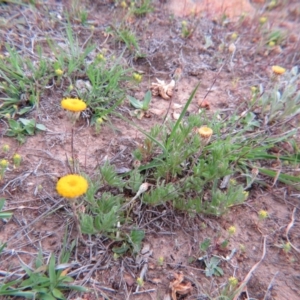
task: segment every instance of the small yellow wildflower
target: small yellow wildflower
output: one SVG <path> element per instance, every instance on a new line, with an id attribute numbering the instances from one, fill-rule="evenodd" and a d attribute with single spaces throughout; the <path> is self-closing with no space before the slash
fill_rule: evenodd
<path id="1" fill-rule="evenodd" d="M 249 194 L 249 192 L 245 191 L 243 191 L 244 199 L 246 200 L 248 198 Z"/>
<path id="2" fill-rule="evenodd" d="M 285 73 L 286 69 L 282 67 L 275 65 L 276 66 L 272 66 L 272 70 L 274 74 L 279 75 L 283 75 L 281 74 Z"/>
<path id="3" fill-rule="evenodd" d="M 164 261 L 164 257 L 162 256 L 161 255 L 158 259 L 158 264 L 159 266 L 163 266 Z"/>
<path id="4" fill-rule="evenodd" d="M 12 116 L 8 113 L 7 113 L 4 115 L 6 119 L 10 119 L 11 117 Z"/>
<path id="5" fill-rule="evenodd" d="M 101 53 L 100 53 L 97 55 L 97 59 L 100 61 L 105 61 L 105 58 L 103 54 Z"/>
<path id="6" fill-rule="evenodd" d="M 270 41 L 269 44 L 270 47 L 274 47 L 275 46 L 275 42 L 274 41 Z"/>
<path id="7" fill-rule="evenodd" d="M 55 74 L 58 76 L 62 76 L 63 74 L 63 70 L 62 70 L 58 68 L 58 69 L 55 70 Z"/>
<path id="8" fill-rule="evenodd" d="M 268 212 L 264 210 L 260 210 L 258 213 L 258 216 L 260 220 L 263 220 L 267 218 L 268 216 Z"/>
<path id="9" fill-rule="evenodd" d="M 286 243 L 282 245 L 282 248 L 285 253 L 286 253 L 290 252 L 291 248 L 291 244 L 288 242 L 286 242 Z"/>
<path id="10" fill-rule="evenodd" d="M 236 227 L 235 226 L 231 226 L 228 228 L 228 232 L 230 235 L 234 235 L 236 231 Z"/>
<path id="11" fill-rule="evenodd" d="M 142 287 L 144 286 L 144 280 L 142 278 L 138 277 L 136 281 L 139 286 Z"/>
<path id="12" fill-rule="evenodd" d="M 9 163 L 6 159 L 2 159 L 0 162 L 0 166 L 2 169 L 6 169 L 7 168 Z"/>
<path id="13" fill-rule="evenodd" d="M 71 174 L 63 177 L 58 180 L 56 187 L 58 194 L 64 197 L 69 198 L 74 198 L 78 197 L 82 195 L 86 192 L 88 188 L 88 184 L 87 180 L 83 177 L 77 174 Z"/>
<path id="14" fill-rule="evenodd" d="M 234 186 L 238 185 L 237 184 L 237 181 L 234 179 L 230 179 L 230 184 Z"/>
<path id="15" fill-rule="evenodd" d="M 5 146 L 4 144 L 2 148 L 3 152 L 7 153 L 10 149 L 10 146 L 7 144 L 5 144 Z"/>
<path id="16" fill-rule="evenodd" d="M 251 86 L 251 91 L 254 95 L 258 90 L 259 89 L 255 86 Z"/>
<path id="17" fill-rule="evenodd" d="M 234 287 L 235 286 L 238 284 L 238 279 L 236 277 L 232 276 L 230 277 L 229 277 L 228 281 L 230 286 Z"/>
<path id="18" fill-rule="evenodd" d="M 138 83 L 140 83 L 142 81 L 142 77 L 144 77 L 140 74 L 136 73 L 133 74 L 133 79 Z"/>
<path id="19" fill-rule="evenodd" d="M 236 40 L 238 36 L 238 35 L 235 31 L 233 34 L 232 32 L 231 38 L 232 40 Z"/>
<path id="20" fill-rule="evenodd" d="M 124 10 L 127 6 L 127 5 L 126 1 L 122 1 L 120 5 Z"/>
<path id="21" fill-rule="evenodd" d="M 187 21 L 182 21 L 182 23 L 181 23 L 183 27 L 186 27 L 187 25 Z"/>
<path id="22" fill-rule="evenodd" d="M 99 117 L 99 118 L 96 119 L 96 123 L 100 125 L 101 124 L 103 123 L 103 119 Z"/>
<path id="23" fill-rule="evenodd" d="M 62 100 L 61 103 L 62 108 L 63 108 L 70 111 L 75 112 L 80 112 L 86 109 L 87 106 L 85 102 L 79 99 L 75 98 L 66 98 Z"/>
<path id="24" fill-rule="evenodd" d="M 213 133 L 213 130 L 210 128 L 206 126 L 203 126 L 199 128 L 198 131 L 199 135 L 203 138 L 206 138 L 207 139 L 211 137 Z"/>
<path id="25" fill-rule="evenodd" d="M 19 167 L 22 160 L 22 159 L 21 155 L 20 155 L 16 153 L 17 154 L 14 154 L 13 158 L 13 162 L 15 166 L 15 167 Z"/>
<path id="26" fill-rule="evenodd" d="M 262 17 L 259 19 L 259 23 L 262 25 L 266 23 L 267 21 L 267 17 Z"/>

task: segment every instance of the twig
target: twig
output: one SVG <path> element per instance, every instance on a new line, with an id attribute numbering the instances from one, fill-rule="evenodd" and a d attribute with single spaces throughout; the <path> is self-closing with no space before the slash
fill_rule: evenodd
<path id="1" fill-rule="evenodd" d="M 266 254 L 266 237 L 264 237 L 263 249 L 263 253 L 261 259 L 253 266 L 244 279 L 235 293 L 235 298 L 234 296 L 233 300 L 237 300 L 239 296 L 244 289 L 245 287 L 248 283 L 251 277 L 254 272 L 258 267 L 264 258 Z"/>
<path id="2" fill-rule="evenodd" d="M 294 207 L 292 215 L 291 221 L 288 225 L 286 231 L 286 236 L 287 240 L 293 249 L 299 253 L 300 253 L 300 250 L 292 244 L 289 238 L 289 232 L 292 227 L 293 227 L 295 219 L 295 214 L 297 209 L 298 208 Z"/>
<path id="3" fill-rule="evenodd" d="M 7 242 L 7 243 L 14 239 L 22 232 L 26 229 L 33 225 L 34 224 L 38 221 L 46 216 L 49 212 L 52 213 L 57 210 L 63 207 L 63 205 L 59 205 L 60 203 L 64 201 L 63 197 L 61 200 L 56 203 L 56 204 L 51 207 L 38 217 L 30 223 L 24 227 L 19 231 L 14 234 Z M 55 210 L 51 211 L 55 206 L 58 206 Z"/>
<path id="4" fill-rule="evenodd" d="M 273 286 L 273 283 L 275 279 L 279 272 L 278 270 L 273 277 L 269 285 L 268 286 L 266 293 L 263 299 L 263 300 L 267 300 L 268 295 Z"/>

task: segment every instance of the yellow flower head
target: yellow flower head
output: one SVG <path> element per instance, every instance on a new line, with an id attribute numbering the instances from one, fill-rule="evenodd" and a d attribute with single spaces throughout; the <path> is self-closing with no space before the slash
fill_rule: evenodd
<path id="1" fill-rule="evenodd" d="M 19 167 L 22 160 L 22 159 L 21 155 L 16 153 L 15 155 L 14 153 L 13 159 L 14 165 L 18 167 Z"/>
<path id="2" fill-rule="evenodd" d="M 267 18 L 265 17 L 261 17 L 259 20 L 259 22 L 261 25 L 267 22 Z"/>
<path id="3" fill-rule="evenodd" d="M 140 83 L 142 80 L 142 78 L 143 76 L 137 73 L 135 73 L 133 74 L 133 78 L 136 82 Z"/>
<path id="4" fill-rule="evenodd" d="M 258 213 L 259 219 L 262 220 L 266 219 L 268 216 L 268 212 L 264 210 L 260 210 Z"/>
<path id="5" fill-rule="evenodd" d="M 85 102 L 79 99 L 75 98 L 66 98 L 62 100 L 61 103 L 62 108 L 63 108 L 70 111 L 75 112 L 80 112 L 86 109 L 87 106 Z"/>
<path id="6" fill-rule="evenodd" d="M 8 168 L 7 167 L 9 163 L 6 159 L 2 159 L 0 162 L 0 167 L 4 168 Z"/>
<path id="7" fill-rule="evenodd" d="M 61 69 L 57 69 L 56 68 L 55 73 L 57 76 L 62 76 L 63 75 L 63 71 Z"/>
<path id="8" fill-rule="evenodd" d="M 88 188 L 88 184 L 87 180 L 83 177 L 79 175 L 75 174 L 71 174 L 63 177 L 58 180 L 56 187 L 58 194 L 66 198 L 74 198 L 78 197 L 82 195 L 86 192 Z"/>
<path id="9" fill-rule="evenodd" d="M 7 144 L 5 144 L 5 146 L 4 144 L 2 148 L 3 152 L 7 153 L 5 152 L 8 152 L 10 150 L 10 146 Z"/>
<path id="10" fill-rule="evenodd" d="M 199 135 L 203 138 L 207 139 L 211 137 L 213 133 L 213 130 L 210 128 L 206 126 L 203 126 L 199 128 L 198 131 Z"/>
<path id="11" fill-rule="evenodd" d="M 285 73 L 286 69 L 282 67 L 275 65 L 276 66 L 272 66 L 272 70 L 274 74 L 279 75 L 283 75 L 281 74 Z"/>
<path id="12" fill-rule="evenodd" d="M 235 234 L 236 230 L 236 227 L 234 226 L 230 226 L 228 229 L 228 233 L 231 235 Z"/>
<path id="13" fill-rule="evenodd" d="M 232 277 L 229 277 L 228 281 L 230 286 L 236 286 L 238 283 L 238 279 L 236 277 L 230 276 Z"/>

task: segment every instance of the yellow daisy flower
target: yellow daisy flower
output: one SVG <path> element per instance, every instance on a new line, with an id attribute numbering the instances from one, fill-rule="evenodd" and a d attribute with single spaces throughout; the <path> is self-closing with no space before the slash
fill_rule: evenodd
<path id="1" fill-rule="evenodd" d="M 70 111 L 75 112 L 80 112 L 86 109 L 87 106 L 85 102 L 79 99 L 75 98 L 66 98 L 62 100 L 61 103 L 62 108 L 63 108 Z"/>
<path id="2" fill-rule="evenodd" d="M 58 194 L 66 198 L 74 198 L 78 197 L 82 195 L 86 192 L 88 188 L 88 184 L 87 180 L 83 177 L 77 174 L 71 174 L 63 177 L 58 180 L 56 187 Z"/>
<path id="3" fill-rule="evenodd" d="M 198 133 L 199 133 L 201 137 L 207 139 L 211 137 L 213 133 L 213 130 L 210 128 L 206 126 L 203 126 L 198 129 Z"/>
<path id="4" fill-rule="evenodd" d="M 272 70 L 274 74 L 279 75 L 283 75 L 281 74 L 285 73 L 286 69 L 282 67 L 278 66 L 274 65 L 276 66 L 272 66 Z"/>

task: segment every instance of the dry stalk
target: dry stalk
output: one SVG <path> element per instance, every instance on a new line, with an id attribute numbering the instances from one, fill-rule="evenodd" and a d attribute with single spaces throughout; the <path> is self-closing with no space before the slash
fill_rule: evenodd
<path id="1" fill-rule="evenodd" d="M 295 214 L 297 209 L 298 208 L 294 207 L 291 219 L 291 221 L 288 225 L 286 231 L 286 237 L 288 242 L 291 246 L 296 252 L 300 253 L 300 249 L 299 249 L 291 243 L 290 239 L 289 238 L 289 232 L 292 227 L 293 227 L 295 220 Z"/>
<path id="2" fill-rule="evenodd" d="M 244 279 L 235 293 L 235 298 L 234 296 L 233 300 L 237 300 L 239 297 L 242 291 L 244 291 L 244 290 L 250 279 L 255 270 L 256 270 L 264 258 L 266 254 L 266 235 L 264 238 L 263 249 L 263 253 L 261 259 L 253 266 Z"/>

